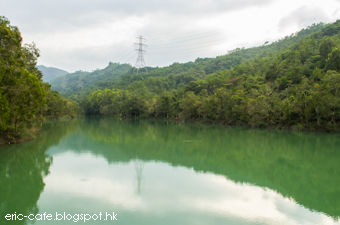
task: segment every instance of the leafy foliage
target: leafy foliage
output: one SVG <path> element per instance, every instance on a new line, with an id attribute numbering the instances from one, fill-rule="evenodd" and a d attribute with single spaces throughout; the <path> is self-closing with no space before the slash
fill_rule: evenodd
<path id="1" fill-rule="evenodd" d="M 73 73 L 65 75 L 51 81 L 52 89 L 64 95 L 73 99 L 78 99 L 81 97 L 89 95 L 93 90 L 104 89 L 108 87 L 114 83 L 111 79 L 113 78 L 129 72 L 132 68 L 130 65 L 126 64 L 121 65 L 117 63 L 110 63 L 105 69 L 101 70 L 98 69 L 92 72 L 93 73 L 82 71 L 77 71 Z"/>
<path id="2" fill-rule="evenodd" d="M 338 87 L 339 83 L 339 63 L 340 51 L 338 47 L 340 43 L 340 21 L 327 25 L 322 24 L 314 25 L 295 34 L 268 45 L 249 49 L 237 49 L 224 56 L 213 59 L 198 60 L 184 64 L 175 63 L 169 67 L 161 68 L 147 68 L 151 72 L 137 75 L 127 74 L 115 78 L 107 83 L 109 88 L 102 90 L 96 90 L 82 101 L 83 112 L 87 115 L 111 115 L 127 117 L 165 118 L 191 120 L 219 121 L 225 124 L 238 124 L 254 126 L 317 130 L 339 130 L 340 115 Z"/>
<path id="3" fill-rule="evenodd" d="M 62 99 L 57 92 L 52 93 L 48 84 L 42 81 L 42 73 L 36 67 L 37 59 L 39 56 L 39 51 L 34 44 L 21 46 L 22 39 L 21 35 L 17 27 L 11 26 L 9 21 L 4 17 L 0 17 L 0 135 L 7 138 L 19 135 L 23 127 L 32 127 L 42 120 L 56 104 L 62 103 L 63 105 L 57 108 L 63 112 L 59 113 L 53 112 L 53 114 L 59 116 L 67 111 L 71 115 L 75 117 L 78 104 L 69 100 Z"/>

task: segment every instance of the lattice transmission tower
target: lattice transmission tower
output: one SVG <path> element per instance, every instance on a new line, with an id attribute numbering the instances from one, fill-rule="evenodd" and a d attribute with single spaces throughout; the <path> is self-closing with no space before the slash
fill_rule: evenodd
<path id="1" fill-rule="evenodd" d="M 78 84 L 78 88 L 83 88 L 82 77 L 81 76 L 81 72 L 79 72 L 79 79 Z"/>
<path id="2" fill-rule="evenodd" d="M 135 46 L 139 48 L 135 49 L 138 54 L 138 58 L 137 58 L 135 66 L 137 69 L 137 74 L 138 76 L 138 71 L 140 68 L 144 68 L 146 64 L 143 56 L 146 52 L 143 48 L 145 48 L 148 46 L 142 43 L 147 41 L 146 40 L 143 36 L 137 36 L 139 37 L 135 37 L 140 41 L 137 43 L 135 43 Z M 147 69 L 145 67 L 146 73 L 148 73 Z"/>
<path id="3" fill-rule="evenodd" d="M 139 195 L 141 192 L 142 175 L 143 170 L 144 166 L 144 162 L 141 160 L 140 160 L 137 158 L 134 162 L 136 172 L 137 176 L 137 191 Z"/>
<path id="4" fill-rule="evenodd" d="M 65 89 L 67 85 L 66 80 L 66 76 L 65 74 L 62 78 L 62 82 L 61 85 L 63 91 Z"/>

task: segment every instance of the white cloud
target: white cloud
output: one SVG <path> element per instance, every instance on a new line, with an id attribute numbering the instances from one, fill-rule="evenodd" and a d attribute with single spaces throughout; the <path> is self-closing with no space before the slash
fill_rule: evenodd
<path id="1" fill-rule="evenodd" d="M 100 0 L 94 1 L 90 0 L 86 1 L 75 0 L 69 1 L 34 0 L 30 1 L 18 0 L 1 0 L 0 14 L 8 17 L 12 25 L 18 26 L 26 43 L 35 42 L 41 51 L 41 57 L 38 63 L 71 71 L 80 70 L 91 70 L 105 67 L 109 61 L 118 61 L 134 64 L 137 56 L 131 47 L 137 35 L 142 35 L 151 41 L 147 43 L 150 47 L 145 58 L 147 65 L 156 66 L 163 66 L 178 62 L 192 61 L 198 57 L 213 57 L 224 54 L 229 50 L 239 47 L 249 47 L 263 44 L 266 40 L 273 41 L 279 39 L 313 23 L 335 21 L 339 15 L 339 1 L 331 0 L 320 1 L 316 0 L 274 0 L 231 0 L 227 1 L 211 0 L 162 1 L 150 0 L 141 2 L 136 0 L 125 1 L 121 0 L 114 1 Z M 209 32 L 216 32 L 216 35 L 194 39 L 194 37 L 203 36 Z M 152 39 L 169 39 L 166 41 L 153 43 Z M 190 41 L 175 45 L 176 41 L 189 39 Z M 152 48 L 161 42 L 163 46 Z"/>

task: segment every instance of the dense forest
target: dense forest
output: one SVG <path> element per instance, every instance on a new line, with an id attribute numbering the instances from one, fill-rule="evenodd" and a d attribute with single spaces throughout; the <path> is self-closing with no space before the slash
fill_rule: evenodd
<path id="1" fill-rule="evenodd" d="M 57 78 L 49 84 L 42 80 L 42 73 L 36 66 L 39 52 L 34 43 L 22 46 L 22 37 L 17 27 L 11 25 L 7 18 L 0 17 L 0 135 L 2 140 L 12 141 L 29 133 L 29 129 L 37 128 L 45 118 L 52 117 L 58 118 L 64 116 L 75 117 L 79 112 L 88 116 L 93 115 L 125 117 L 154 118 L 252 126 L 285 129 L 339 131 L 340 113 L 339 109 L 340 69 L 340 21 L 330 24 L 315 24 L 283 38 L 273 43 L 247 49 L 239 48 L 230 51 L 225 55 L 214 58 L 198 58 L 194 61 L 182 64 L 175 63 L 167 67 L 159 68 L 150 67 L 136 75 L 136 69 L 130 65 L 110 62 L 106 69 L 89 72 L 80 71 Z M 68 98 L 62 97 L 60 93 Z"/>
<path id="2" fill-rule="evenodd" d="M 71 74 L 66 75 L 50 81 L 53 90 L 57 91 L 63 95 L 64 95 L 75 100 L 78 100 L 85 97 L 95 90 L 100 89 L 107 86 L 112 78 L 121 76 L 129 72 L 133 68 L 128 64 L 123 64 L 121 65 L 117 63 L 109 63 L 109 66 L 104 69 L 100 70 L 98 69 L 92 72 L 92 73 L 84 71 L 77 71 Z"/>
<path id="3" fill-rule="evenodd" d="M 40 54 L 34 43 L 26 45 L 22 45 L 22 37 L 17 27 L 11 25 L 8 19 L 4 17 L 0 17 L 0 143 L 15 142 L 23 138 L 29 138 L 30 132 L 37 129 L 46 117 L 59 117 L 65 115 L 72 117 L 77 115 L 79 108 L 78 103 L 72 100 L 61 97 L 59 93 L 50 89 L 51 85 L 42 81 L 42 73 L 36 68 L 37 59 Z"/>
<path id="4" fill-rule="evenodd" d="M 339 71 L 340 67 L 340 19 L 332 24 L 316 24 L 271 44 L 249 49 L 236 49 L 223 56 L 212 59 L 198 59 L 194 62 L 183 64 L 175 63 L 169 67 L 159 68 L 148 68 L 149 73 L 135 74 L 133 68 L 128 73 L 105 82 L 101 81 L 97 82 L 93 92 L 79 100 L 84 114 L 89 115 L 113 115 L 123 117 L 160 118 L 190 120 L 197 120 L 227 124 L 246 125 L 258 127 L 272 127 L 282 129 L 317 130 L 338 131 L 340 119 L 340 99 L 339 95 L 340 83 Z"/>
<path id="5" fill-rule="evenodd" d="M 289 36 L 284 37 L 280 40 L 269 45 L 265 44 L 261 46 L 247 49 L 239 48 L 228 51 L 228 54 L 212 58 L 197 58 L 194 62 L 182 63 L 174 63 L 170 66 L 159 68 L 146 67 L 148 74 L 144 68 L 139 71 L 143 72 L 136 76 L 137 69 L 128 64 L 112 63 L 111 61 L 106 68 L 101 70 L 97 69 L 92 72 L 78 71 L 68 75 L 55 79 L 51 81 L 52 89 L 57 91 L 62 94 L 79 102 L 90 94 L 96 90 L 103 90 L 107 88 L 123 89 L 127 89 L 129 85 L 136 81 L 142 81 L 149 78 L 153 78 L 151 82 L 157 84 L 152 87 L 147 85 L 151 92 L 159 93 L 163 91 L 164 86 L 167 90 L 180 88 L 192 81 L 203 78 L 212 73 L 229 69 L 244 62 L 253 60 L 258 57 L 270 56 L 279 51 L 291 46 L 301 39 L 312 33 L 321 30 L 324 26 L 323 22 L 309 27 Z"/>

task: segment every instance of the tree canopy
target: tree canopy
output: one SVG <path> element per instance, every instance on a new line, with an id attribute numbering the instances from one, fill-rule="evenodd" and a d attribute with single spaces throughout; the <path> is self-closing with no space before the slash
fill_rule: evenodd
<path id="1" fill-rule="evenodd" d="M 87 115 L 111 115 L 127 117 L 163 118 L 191 120 L 218 121 L 224 124 L 238 124 L 263 127 L 269 127 L 317 130 L 339 130 L 340 115 L 339 106 L 340 100 L 338 91 L 340 62 L 340 19 L 332 24 L 316 24 L 271 44 L 248 49 L 236 49 L 223 56 L 212 59 L 198 59 L 194 62 L 182 64 L 176 63 L 168 67 L 160 68 L 148 68 L 149 73 L 142 73 L 138 75 L 131 72 L 114 78 L 106 82 L 105 88 L 99 87 L 89 94 L 80 99 L 83 112 Z"/>
<path id="2" fill-rule="evenodd" d="M 31 128 L 40 122 L 45 116 L 54 115 L 62 115 L 67 111 L 71 116 L 75 116 L 78 105 L 76 102 L 61 98 L 58 92 L 51 91 L 49 84 L 42 81 L 42 73 L 36 68 L 37 59 L 41 54 L 34 43 L 30 44 L 22 45 L 22 37 L 17 27 L 11 25 L 8 19 L 2 16 L 0 19 L 0 136 L 9 138 L 20 134 L 24 127 Z"/>

